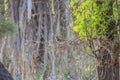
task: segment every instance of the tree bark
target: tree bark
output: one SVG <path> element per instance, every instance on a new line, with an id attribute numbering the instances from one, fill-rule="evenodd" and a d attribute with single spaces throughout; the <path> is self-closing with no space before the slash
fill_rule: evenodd
<path id="1" fill-rule="evenodd" d="M 119 60 L 120 48 L 120 44 L 118 43 L 111 43 L 113 42 L 109 43 L 109 42 L 104 40 L 100 41 L 99 39 L 99 41 L 95 40 L 96 41 L 93 41 L 94 48 L 93 53 L 95 54 L 97 61 L 97 68 L 98 76 L 98 80 L 119 80 Z M 93 47 L 92 48 L 93 50 Z"/>
<path id="2" fill-rule="evenodd" d="M 120 46 L 120 44 L 119 43 L 118 44 L 116 40 L 118 39 L 118 43 L 119 42 L 119 40 L 115 35 L 117 35 L 117 34 L 116 30 L 113 34 L 112 32 L 117 26 L 115 25 L 115 21 L 112 19 L 110 17 L 111 16 L 113 15 L 113 6 L 114 0 L 110 0 L 109 2 L 108 0 L 108 7 L 109 7 L 105 12 L 106 15 L 105 14 L 105 19 L 106 21 L 111 20 L 107 26 L 106 32 L 107 30 L 106 35 L 107 41 L 103 40 L 99 40 L 97 46 L 94 47 L 94 50 L 99 50 L 93 53 L 97 54 L 96 55 L 98 63 L 97 67 L 98 75 L 98 80 L 119 80 L 119 56 L 120 50 L 119 52 Z M 98 47 L 99 47 L 99 49 L 95 49 Z M 100 5 L 101 7 L 103 6 L 101 5 Z M 108 16 L 110 16 L 108 17 L 106 16 Z"/>
<path id="3" fill-rule="evenodd" d="M 115 61 L 111 59 L 111 57 L 109 53 L 105 51 L 102 51 L 104 52 L 99 54 L 104 54 L 99 57 L 101 58 L 97 60 L 99 64 L 97 67 L 98 76 L 98 80 L 119 80 L 119 56 L 116 57 Z"/>

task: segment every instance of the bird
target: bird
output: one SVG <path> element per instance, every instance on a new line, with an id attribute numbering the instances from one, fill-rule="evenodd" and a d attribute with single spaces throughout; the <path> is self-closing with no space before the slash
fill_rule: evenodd
<path id="1" fill-rule="evenodd" d="M 14 80 L 12 76 L 8 71 L 9 70 L 5 69 L 4 65 L 0 62 L 0 80 Z"/>
<path id="2" fill-rule="evenodd" d="M 58 42 L 62 42 L 67 41 L 61 37 L 63 36 L 55 36 L 55 40 Z"/>

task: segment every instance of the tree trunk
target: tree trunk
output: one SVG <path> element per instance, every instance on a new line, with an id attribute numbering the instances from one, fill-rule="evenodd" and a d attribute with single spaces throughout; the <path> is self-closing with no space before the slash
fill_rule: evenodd
<path id="1" fill-rule="evenodd" d="M 59 4 L 60 14 L 60 33 L 62 38 L 65 39 L 67 35 L 67 27 L 66 14 L 66 4 L 64 4 L 68 1 L 66 0 L 59 0 Z"/>
<path id="2" fill-rule="evenodd" d="M 120 48 L 120 44 L 118 43 L 114 43 L 110 42 L 112 43 L 106 43 L 109 42 L 104 40 L 102 41 L 93 41 L 94 48 L 93 53 L 95 53 L 95 54 L 97 61 L 97 68 L 98 76 L 98 80 L 119 80 L 119 58 Z M 97 49 L 98 48 L 100 49 Z"/>
<path id="3" fill-rule="evenodd" d="M 105 52 L 102 53 L 105 55 L 101 56 L 101 58 L 102 59 L 98 60 L 99 65 L 97 66 L 98 76 L 98 80 L 119 80 L 119 55 L 117 58 L 115 62 L 111 60 L 110 54 L 109 54 Z"/>
<path id="4" fill-rule="evenodd" d="M 94 48 L 95 52 L 94 52 L 96 55 L 98 63 L 97 67 L 98 75 L 98 80 L 119 80 L 119 56 L 120 50 L 119 52 L 120 46 L 119 42 L 118 44 L 116 40 L 120 41 L 119 40 L 116 36 L 115 38 L 116 33 L 117 35 L 117 31 L 115 31 L 112 33 L 113 29 L 114 31 L 115 29 L 117 26 L 115 25 L 115 21 L 111 19 L 110 20 L 110 16 L 114 15 L 113 14 L 113 6 L 114 0 L 110 0 L 109 2 L 108 0 L 108 6 L 109 8 L 105 10 L 106 18 L 105 16 L 106 21 L 111 20 L 109 23 L 109 25 L 107 27 L 106 38 L 107 36 L 107 41 L 103 40 L 99 40 L 97 45 L 96 43 Z M 102 5 L 99 6 L 103 7 Z"/>

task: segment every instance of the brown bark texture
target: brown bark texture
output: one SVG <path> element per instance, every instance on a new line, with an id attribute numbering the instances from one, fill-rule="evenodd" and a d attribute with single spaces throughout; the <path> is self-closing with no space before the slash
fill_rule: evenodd
<path id="1" fill-rule="evenodd" d="M 109 41 L 102 40 L 104 41 L 93 41 L 95 46 L 93 52 L 95 54 L 97 61 L 97 68 L 98 76 L 98 80 L 119 80 L 119 60 L 120 48 L 120 44 L 118 43 L 111 43 L 113 42 L 109 43 Z"/>
<path id="2" fill-rule="evenodd" d="M 98 80 L 119 80 L 119 56 L 117 55 L 115 55 L 115 57 L 105 50 L 101 51 L 103 50 L 101 50 L 100 54 L 103 54 L 101 55 L 99 55 L 98 62 L 99 65 L 97 66 L 98 76 Z M 118 53 L 116 50 L 115 53 Z M 115 58 L 112 58 L 113 57 Z"/>

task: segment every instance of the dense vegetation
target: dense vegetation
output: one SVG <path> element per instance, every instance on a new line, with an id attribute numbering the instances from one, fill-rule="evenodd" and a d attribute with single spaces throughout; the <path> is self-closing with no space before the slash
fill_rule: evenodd
<path id="1" fill-rule="evenodd" d="M 8 34 L 13 35 L 13 33 L 17 32 L 16 31 L 16 27 L 15 23 L 11 21 L 12 20 L 5 17 L 1 16 L 0 17 L 0 38 L 1 38 Z"/>
<path id="2" fill-rule="evenodd" d="M 120 69 L 119 65 L 120 43 L 120 0 L 0 0 L 0 57 L 0 61 L 4 64 L 5 68 L 9 71 L 15 80 L 119 80 L 119 73 Z M 3 67 L 0 67 L 0 70 L 4 71 Z M 11 36 L 14 35 L 14 39 L 13 36 Z M 1 77 L 1 72 L 0 75 Z"/>
<path id="3" fill-rule="evenodd" d="M 72 11 L 74 22 L 72 23 L 74 31 L 78 33 L 80 37 L 80 38 L 85 39 L 89 42 L 89 46 L 91 49 L 93 54 L 97 60 L 97 64 L 98 79 L 101 80 L 119 80 L 119 55 L 120 51 L 117 49 L 120 49 L 120 41 L 119 37 L 120 33 L 120 17 L 119 13 L 120 9 L 119 8 L 119 4 L 120 2 L 117 0 L 88 0 L 81 2 L 78 0 L 72 0 L 71 3 Z M 115 76 L 112 75 L 115 74 Z"/>
<path id="4" fill-rule="evenodd" d="M 87 38 L 104 38 L 104 39 L 113 34 L 113 33 L 117 33 L 117 34 L 119 33 L 118 28 L 118 22 L 117 22 L 119 18 L 118 3 L 117 1 L 111 0 L 105 0 L 107 1 L 100 0 L 102 1 L 96 0 L 87 0 L 81 3 L 79 0 L 75 0 L 74 2 L 73 0 L 71 1 L 71 5 L 73 12 L 72 10 L 73 15 L 75 18 L 75 20 L 73 24 L 74 26 L 74 31 L 78 32 L 80 37 Z M 109 26 L 111 22 L 112 26 Z M 110 27 L 110 31 L 109 29 Z"/>

